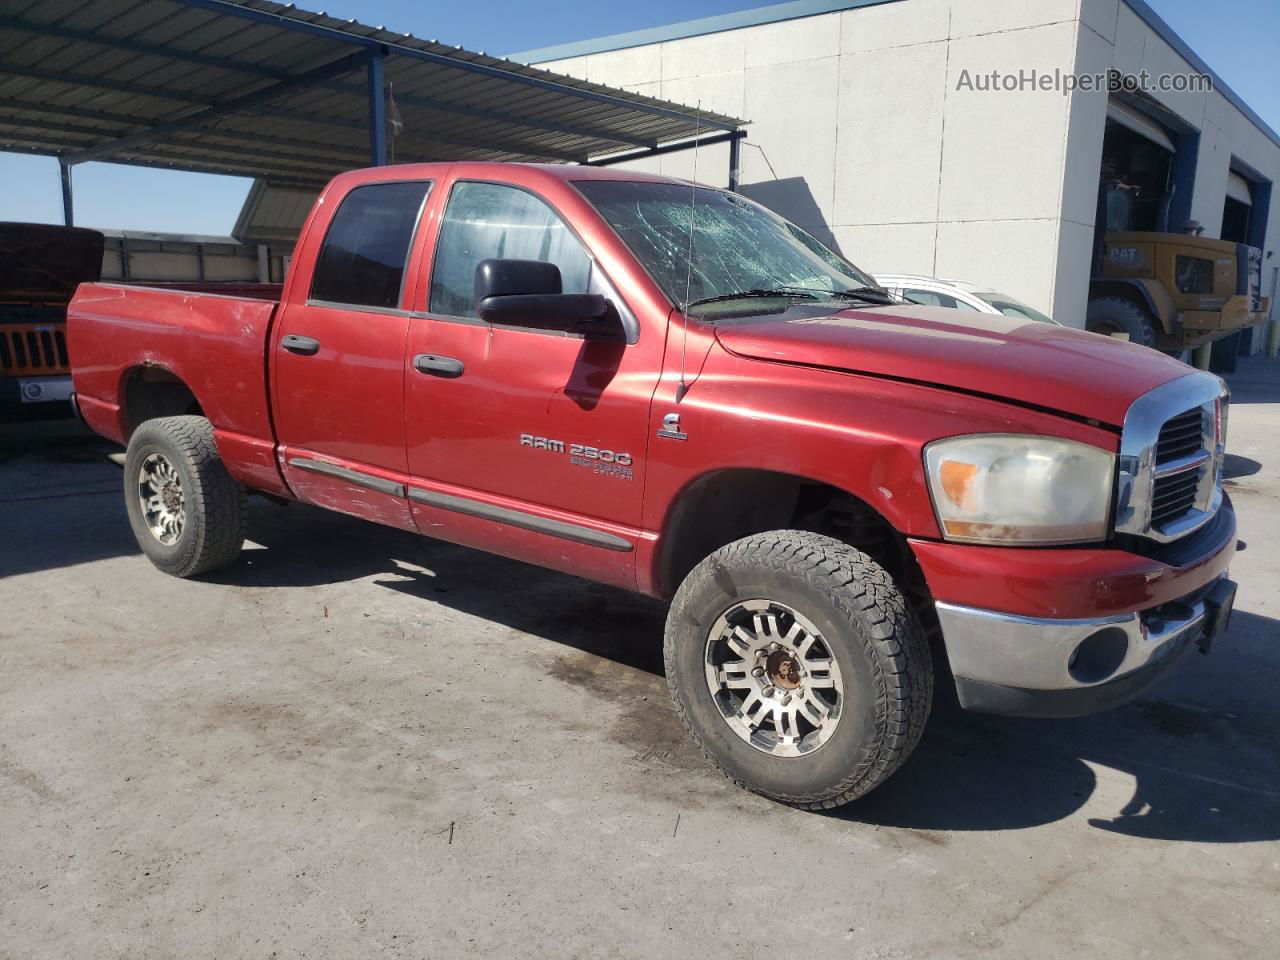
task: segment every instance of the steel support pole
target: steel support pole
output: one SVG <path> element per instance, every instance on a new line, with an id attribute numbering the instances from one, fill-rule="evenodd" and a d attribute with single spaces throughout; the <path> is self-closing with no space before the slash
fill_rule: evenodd
<path id="1" fill-rule="evenodd" d="M 382 48 L 370 48 L 368 52 L 367 81 L 368 103 L 368 129 L 371 166 L 387 165 L 386 103 L 384 69 L 384 52 Z"/>
<path id="2" fill-rule="evenodd" d="M 69 227 L 74 225 L 73 194 L 72 188 L 71 165 L 61 160 L 59 162 L 62 197 L 64 224 Z"/>
<path id="3" fill-rule="evenodd" d="M 738 191 L 740 175 L 740 149 L 742 136 L 736 131 L 729 140 L 729 166 L 728 189 L 734 192 Z"/>

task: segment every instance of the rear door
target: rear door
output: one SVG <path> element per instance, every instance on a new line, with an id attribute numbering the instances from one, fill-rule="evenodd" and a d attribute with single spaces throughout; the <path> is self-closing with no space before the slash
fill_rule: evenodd
<path id="1" fill-rule="evenodd" d="M 274 331 L 272 380 L 276 430 L 286 479 L 300 498 L 333 509 L 412 530 L 414 526 L 405 496 L 404 353 L 410 313 L 404 308 L 406 268 L 415 233 L 431 188 L 430 181 L 401 181 L 357 185 L 343 197 L 312 257 L 300 256 L 298 260 L 315 264 L 303 295 L 293 290 Z"/>
<path id="2" fill-rule="evenodd" d="M 453 184 L 435 239 L 434 256 L 420 298 L 426 310 L 412 319 L 407 355 L 406 420 L 411 501 L 421 531 L 615 583 L 630 584 L 641 509 L 649 407 L 662 365 L 661 331 L 642 330 L 597 261 L 567 221 L 544 197 L 520 186 L 461 179 Z M 610 341 L 587 339 L 579 335 L 483 322 L 476 315 L 474 289 L 475 266 L 485 258 L 542 260 L 559 266 L 563 292 L 601 292 L 614 304 L 627 336 Z"/>

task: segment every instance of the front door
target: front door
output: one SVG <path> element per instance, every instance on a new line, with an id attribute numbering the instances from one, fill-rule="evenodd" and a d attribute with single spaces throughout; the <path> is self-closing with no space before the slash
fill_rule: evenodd
<path id="1" fill-rule="evenodd" d="M 295 293 L 276 325 L 272 359 L 273 396 L 281 458 L 288 483 L 302 500 L 410 530 L 414 526 L 405 496 L 404 353 L 410 314 L 402 308 L 404 269 L 430 183 L 423 181 L 372 183 L 356 187 L 344 197 L 313 259 L 314 269 L 305 299 Z"/>
<path id="2" fill-rule="evenodd" d="M 652 330 L 645 336 L 577 235 L 544 199 L 527 190 L 508 185 L 466 180 L 454 183 L 436 238 L 425 312 L 412 318 L 407 352 L 406 423 L 411 502 L 421 531 L 613 582 L 632 583 L 635 541 L 640 523 L 649 407 L 660 369 L 662 342 Z M 487 257 L 555 262 L 560 269 L 563 292 L 597 292 L 610 297 L 628 336 L 610 341 L 478 320 L 474 305 L 475 266 Z"/>

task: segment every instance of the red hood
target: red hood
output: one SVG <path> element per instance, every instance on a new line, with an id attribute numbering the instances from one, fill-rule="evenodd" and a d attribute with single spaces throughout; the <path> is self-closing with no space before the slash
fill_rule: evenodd
<path id="1" fill-rule="evenodd" d="M 758 318 L 722 322 L 716 326 L 716 337 L 729 351 L 746 357 L 911 380 L 998 397 L 1120 426 L 1131 402 L 1154 387 L 1192 372 L 1188 367 L 1153 350 L 1100 335 L 1045 323 L 938 307 L 895 305 L 887 307 L 849 309 L 814 318 L 797 311 L 772 319 Z"/>

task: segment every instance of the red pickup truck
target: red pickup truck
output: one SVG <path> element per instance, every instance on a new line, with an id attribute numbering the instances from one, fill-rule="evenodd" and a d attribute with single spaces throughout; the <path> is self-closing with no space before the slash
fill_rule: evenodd
<path id="1" fill-rule="evenodd" d="M 1206 648 L 1225 627 L 1235 590 L 1225 571 L 1236 548 L 1234 512 L 1221 487 L 1228 398 L 1223 382 L 1146 348 L 1055 325 L 894 302 L 870 277 L 800 229 L 740 195 L 669 179 L 586 167 L 455 163 L 378 168 L 339 175 L 323 191 L 303 230 L 279 301 L 100 284 L 81 285 L 70 309 L 69 341 L 78 409 L 94 430 L 128 445 L 124 499 L 139 545 L 161 570 L 185 578 L 234 562 L 245 534 L 247 492 L 298 500 L 671 600 L 665 639 L 666 674 L 681 717 L 710 760 L 741 785 L 796 806 L 825 809 L 861 796 L 894 772 L 918 742 L 930 708 L 937 643 L 965 708 L 1021 715 L 1076 715 L 1132 699 L 1192 647 Z"/>

